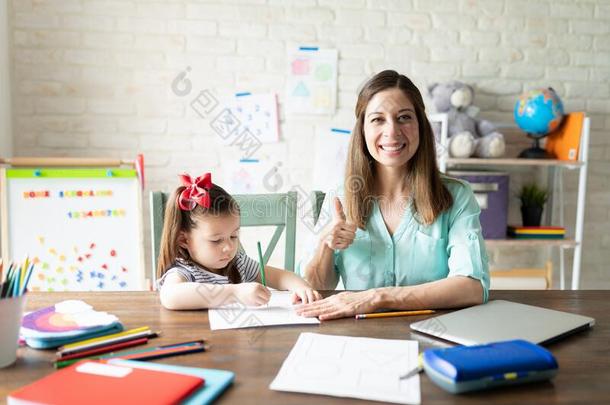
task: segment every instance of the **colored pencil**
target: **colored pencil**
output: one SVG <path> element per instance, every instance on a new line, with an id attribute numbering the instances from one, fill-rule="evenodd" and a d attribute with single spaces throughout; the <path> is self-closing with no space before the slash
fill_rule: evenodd
<path id="1" fill-rule="evenodd" d="M 21 266 L 21 270 L 19 284 L 19 291 L 21 291 L 21 287 L 23 286 L 26 276 L 26 272 L 29 267 L 29 260 L 28 256 L 26 256 L 24 261 Z"/>
<path id="2" fill-rule="evenodd" d="M 354 317 L 357 319 L 380 318 L 408 316 L 422 315 L 431 314 L 436 311 L 433 310 L 416 310 L 412 311 L 404 311 L 388 312 L 384 312 L 364 314 L 358 314 Z"/>
<path id="3" fill-rule="evenodd" d="M 119 353 L 111 355 L 107 355 L 101 356 L 101 359 L 106 359 L 118 357 L 127 360 L 148 360 L 161 358 L 175 355 L 191 353 L 205 351 L 205 346 L 203 340 L 198 340 L 200 341 L 187 342 L 171 345 L 162 346 L 146 349 L 138 350 L 126 353 Z"/>
<path id="4" fill-rule="evenodd" d="M 63 356 L 61 356 L 59 360 L 64 361 L 66 360 L 79 359 L 111 352 L 127 348 L 144 344 L 148 343 L 148 338 L 144 337 L 144 338 L 137 339 L 119 343 L 82 351 Z"/>
<path id="5" fill-rule="evenodd" d="M 56 355 L 60 358 L 71 355 L 75 354 L 79 354 L 86 351 L 107 347 L 113 345 L 132 341 L 144 338 L 151 339 L 157 337 L 159 333 L 151 331 L 142 332 L 135 334 L 120 337 L 112 339 L 107 341 L 97 342 L 96 343 L 68 350 L 62 350 L 57 352 Z"/>
<path id="6" fill-rule="evenodd" d="M 60 350 L 67 350 L 94 343 L 114 338 L 133 334 L 148 331 L 151 329 L 147 326 L 135 328 L 132 329 L 107 335 L 87 339 L 80 341 L 67 344 L 60 347 Z"/>
<path id="7" fill-rule="evenodd" d="M 178 355 L 205 351 L 204 340 L 198 340 L 196 341 L 186 342 L 170 345 L 160 346 L 151 348 L 122 352 L 113 352 L 103 355 L 67 360 L 56 361 L 53 366 L 59 369 L 68 366 L 84 359 L 93 360 L 98 359 L 102 360 L 114 358 L 119 358 L 129 360 L 148 360 Z"/>
<path id="8" fill-rule="evenodd" d="M 17 272 L 13 275 L 14 281 L 12 291 L 12 295 L 13 297 L 17 297 L 20 290 L 21 279 L 22 271 L 22 267 L 18 267 Z"/>
<path id="9" fill-rule="evenodd" d="M 144 330 L 133 333 L 124 333 L 109 335 L 107 336 L 115 336 L 110 338 L 96 340 L 89 343 L 76 346 L 67 347 L 68 345 L 61 347 L 57 352 L 57 356 L 63 356 L 84 351 L 102 347 L 142 338 L 151 338 L 155 337 L 159 334 L 150 330 Z"/>
<path id="10" fill-rule="evenodd" d="M 423 352 L 419 354 L 418 359 L 418 365 L 406 373 L 400 376 L 399 377 L 400 380 L 411 378 L 413 376 L 422 372 L 423 370 Z"/>
<path id="11" fill-rule="evenodd" d="M 4 281 L 0 281 L 0 298 L 8 298 L 21 296 L 25 293 L 34 267 L 34 264 L 29 261 L 27 257 L 22 264 L 18 264 L 10 263 L 5 274 Z M 0 279 L 2 278 L 3 268 L 3 262 L 0 258 Z"/>
<path id="12" fill-rule="evenodd" d="M 11 270 L 12 265 L 10 263 L 8 268 L 7 268 L 5 280 L 1 283 L 0 284 L 0 299 L 5 297 L 6 292 L 8 289 L 8 285 L 10 280 Z"/>
<path id="13" fill-rule="evenodd" d="M 257 242 L 258 255 L 259 259 L 259 266 L 261 277 L 261 279 L 263 286 L 266 286 L 266 280 L 264 267 L 262 251 L 261 245 L 259 240 L 259 242 Z"/>
<path id="14" fill-rule="evenodd" d="M 12 290 L 13 277 L 14 269 L 13 263 L 10 263 L 7 273 L 6 281 L 5 282 L 3 286 L 2 293 L 3 298 L 10 298 L 10 294 Z"/>
<path id="15" fill-rule="evenodd" d="M 23 283 L 21 294 L 24 294 L 26 291 L 29 281 L 34 270 L 34 263 L 31 263 L 28 270 L 27 274 L 25 278 L 24 285 Z"/>

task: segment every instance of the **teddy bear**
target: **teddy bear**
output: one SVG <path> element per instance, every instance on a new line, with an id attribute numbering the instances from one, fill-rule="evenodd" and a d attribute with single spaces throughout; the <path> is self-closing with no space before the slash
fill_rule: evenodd
<path id="1" fill-rule="evenodd" d="M 449 156 L 459 158 L 467 158 L 472 156 L 484 158 L 497 158 L 503 156 L 505 151 L 505 143 L 504 136 L 496 130 L 495 126 L 490 121 L 477 119 L 478 109 L 472 105 L 474 94 L 473 87 L 459 81 L 452 81 L 445 83 L 436 83 L 429 86 L 428 91 L 438 113 L 448 113 L 448 122 Z"/>

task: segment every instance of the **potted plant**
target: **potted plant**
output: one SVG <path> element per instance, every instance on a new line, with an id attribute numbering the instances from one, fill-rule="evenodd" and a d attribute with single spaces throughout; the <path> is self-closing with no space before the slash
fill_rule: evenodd
<path id="1" fill-rule="evenodd" d="M 546 189 L 539 187 L 536 183 L 532 183 L 523 186 L 518 196 L 521 201 L 521 209 L 523 226 L 540 226 L 541 222 L 541 218 L 544 206 L 548 198 L 548 193 Z"/>

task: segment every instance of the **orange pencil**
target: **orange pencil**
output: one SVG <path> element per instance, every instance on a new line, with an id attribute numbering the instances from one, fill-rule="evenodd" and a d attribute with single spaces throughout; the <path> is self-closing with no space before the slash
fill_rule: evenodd
<path id="1" fill-rule="evenodd" d="M 357 319 L 380 318 L 393 317 L 422 315 L 431 314 L 435 312 L 434 310 L 414 310 L 412 311 L 406 311 L 386 312 L 363 314 L 359 314 L 355 315 L 356 320 Z"/>

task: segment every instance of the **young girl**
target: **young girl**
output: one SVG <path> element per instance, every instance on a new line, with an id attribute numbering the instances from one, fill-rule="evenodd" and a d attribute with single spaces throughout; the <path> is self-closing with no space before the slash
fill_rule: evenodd
<path id="1" fill-rule="evenodd" d="M 176 189 L 166 206 L 158 267 L 160 297 L 162 305 L 169 309 L 188 309 L 211 308 L 236 302 L 248 305 L 264 305 L 270 300 L 271 292 L 261 284 L 259 265 L 242 251 L 238 251 L 239 245 L 240 216 L 238 204 L 225 190 L 211 182 L 211 173 L 193 179 L 187 174 L 180 175 L 182 185 Z M 266 282 L 271 288 L 294 291 L 293 302 L 307 303 L 320 299 L 320 294 L 311 288 L 308 283 L 293 273 L 265 265 Z"/>

